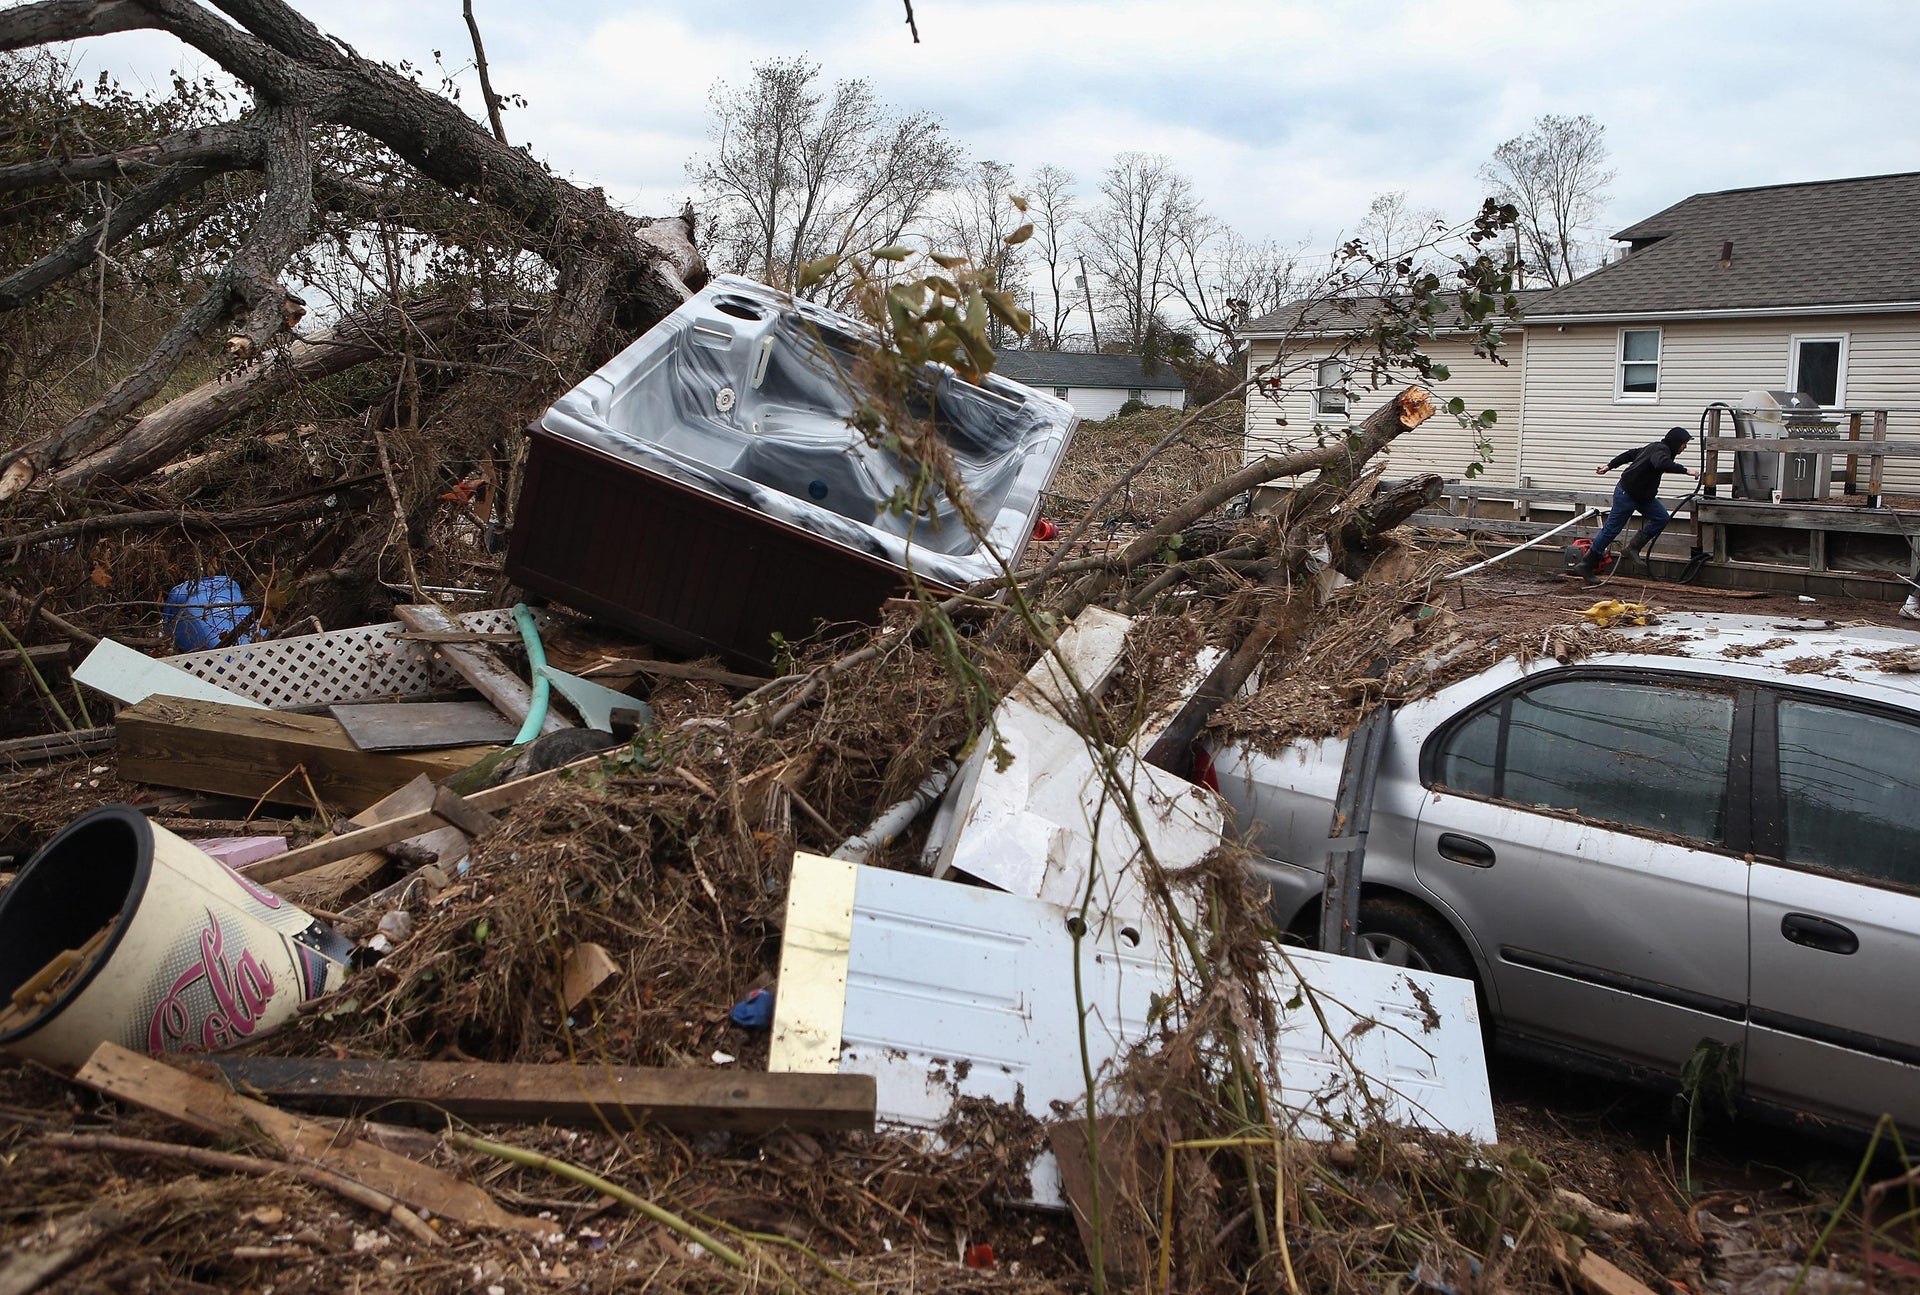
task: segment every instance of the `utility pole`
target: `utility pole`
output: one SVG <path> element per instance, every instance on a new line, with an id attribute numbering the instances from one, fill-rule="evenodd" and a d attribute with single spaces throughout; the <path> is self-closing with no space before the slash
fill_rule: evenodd
<path id="1" fill-rule="evenodd" d="M 1079 286 L 1083 288 L 1092 333 L 1093 347 L 1095 354 L 1101 353 L 1097 327 L 1097 320 L 1091 299 L 1090 282 L 1083 257 L 1078 260 L 1080 265 Z"/>

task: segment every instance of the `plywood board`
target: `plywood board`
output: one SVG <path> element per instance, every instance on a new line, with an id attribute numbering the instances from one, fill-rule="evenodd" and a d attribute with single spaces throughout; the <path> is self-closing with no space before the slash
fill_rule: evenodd
<path id="1" fill-rule="evenodd" d="M 473 744 L 509 744 L 517 734 L 518 725 L 499 713 L 491 704 L 481 701 L 449 701 L 445 702 L 355 703 L 333 705 L 329 710 L 358 748 L 364 751 L 421 750 Z"/>

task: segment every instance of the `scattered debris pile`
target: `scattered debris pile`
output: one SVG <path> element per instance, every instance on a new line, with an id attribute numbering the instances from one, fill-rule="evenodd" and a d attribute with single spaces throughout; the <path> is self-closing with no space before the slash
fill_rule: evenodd
<path id="1" fill-rule="evenodd" d="M 1210 794 L 1179 776 L 1180 754 L 1209 721 L 1284 739 L 1344 731 L 1381 700 L 1402 701 L 1507 654 L 1573 656 L 1619 640 L 1555 612 L 1487 628 L 1434 593 L 1438 573 L 1393 536 L 1433 483 L 1380 489 L 1374 453 L 1433 410 L 1410 388 L 1337 441 L 1237 468 L 1208 451 L 1166 479 L 1152 465 L 1189 430 L 1162 429 L 1141 454 L 1074 485 L 1074 532 L 1019 570 L 1021 543 L 993 544 L 1009 569 L 980 582 L 917 579 L 909 548 L 870 628 L 773 641 L 773 660 L 686 661 L 557 608 L 455 612 L 435 600 L 402 604 L 394 622 L 281 638 L 236 633 L 169 660 L 102 638 L 72 671 L 74 698 L 116 703 L 114 723 L 12 749 L 38 763 L 9 790 L 130 803 L 82 818 L 0 889 L 0 964 L 7 1207 L 0 1286 L 460 1289 L 780 1288 L 1454 1290 L 1643 1291 L 1666 1270 L 1622 1243 L 1635 1221 L 1564 1187 L 1530 1152 L 1497 1143 L 1472 987 L 1423 973 L 1278 947 Z M 1266 509 L 1227 519 L 1222 505 L 1275 480 L 1299 483 Z M 966 514 L 963 478 L 937 465 L 917 482 Z M 806 543 L 861 544 L 827 523 Z M 901 427 L 920 389 L 896 383 Z M 736 591 L 698 588 L 704 614 Z M 769 488 L 813 493 L 805 472 Z M 1258 670 L 1262 685 L 1214 714 Z"/>

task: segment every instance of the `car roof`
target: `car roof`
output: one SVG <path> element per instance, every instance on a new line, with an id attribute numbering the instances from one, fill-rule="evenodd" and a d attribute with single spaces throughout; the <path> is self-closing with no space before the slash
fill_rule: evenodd
<path id="1" fill-rule="evenodd" d="M 1624 652 L 1586 658 L 1583 664 L 1631 662 L 1644 668 L 1652 664 L 1648 657 L 1668 656 L 1687 659 L 1689 668 L 1741 678 L 1803 683 L 1823 690 L 1870 694 L 1920 709 L 1920 631 L 1867 624 L 1731 613 L 1691 612 L 1663 614 L 1656 625 L 1622 630 L 1623 635 L 1638 642 Z"/>

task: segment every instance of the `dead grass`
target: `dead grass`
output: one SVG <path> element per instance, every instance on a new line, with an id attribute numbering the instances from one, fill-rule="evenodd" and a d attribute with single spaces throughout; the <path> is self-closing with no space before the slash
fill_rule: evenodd
<path id="1" fill-rule="evenodd" d="M 1094 522 L 1103 525 L 1140 524 L 1156 520 L 1201 489 L 1224 479 L 1242 465 L 1244 434 L 1244 403 L 1228 400 L 1200 420 L 1177 442 L 1140 473 Z M 1080 424 L 1050 489 L 1045 510 L 1055 521 L 1079 521 L 1093 502 L 1178 424 L 1185 411 L 1153 408 L 1135 414 Z"/>

